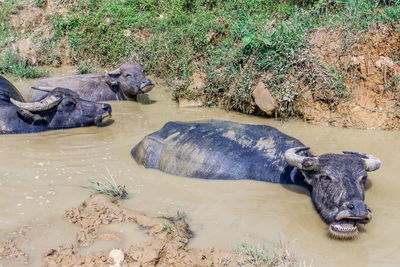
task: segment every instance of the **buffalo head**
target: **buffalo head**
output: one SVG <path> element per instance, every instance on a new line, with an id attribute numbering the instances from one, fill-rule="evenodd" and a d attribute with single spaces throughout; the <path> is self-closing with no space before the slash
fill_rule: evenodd
<path id="1" fill-rule="evenodd" d="M 304 177 L 306 183 L 312 187 L 311 196 L 314 204 L 321 217 L 329 226 L 329 232 L 333 237 L 343 239 L 350 239 L 358 236 L 358 223 L 367 224 L 372 218 L 372 211 L 364 204 L 364 198 L 365 184 L 367 180 L 367 172 L 377 170 L 380 166 L 380 160 L 374 156 L 356 152 L 344 152 L 344 154 L 324 154 L 318 157 L 305 156 L 301 156 L 297 153 L 310 149 L 306 147 L 297 147 L 286 150 L 284 157 L 286 161 L 291 165 L 300 169 Z"/>
<path id="2" fill-rule="evenodd" d="M 125 63 L 115 70 L 111 72 L 106 72 L 106 76 L 107 82 L 110 86 L 119 88 L 121 92 L 127 99 L 131 100 L 135 100 L 137 95 L 145 93 L 150 91 L 154 86 L 151 80 L 145 77 L 144 69 L 140 64 L 136 63 Z"/>
<path id="3" fill-rule="evenodd" d="M 97 125 L 103 122 L 107 119 L 111 117 L 111 106 L 107 104 L 93 102 L 81 99 L 76 92 L 69 89 L 61 88 L 58 87 L 48 92 L 40 101 L 34 102 L 21 102 L 11 98 L 9 99 L 14 105 L 18 107 L 17 111 L 20 118 L 31 125 L 36 125 L 48 129 L 56 129 L 69 128 L 93 125 Z"/>

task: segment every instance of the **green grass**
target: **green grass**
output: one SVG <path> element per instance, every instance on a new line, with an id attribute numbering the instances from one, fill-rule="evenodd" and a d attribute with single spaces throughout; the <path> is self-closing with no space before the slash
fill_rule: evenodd
<path id="1" fill-rule="evenodd" d="M 117 184 L 114 179 L 108 168 L 106 167 L 107 172 L 109 176 L 108 179 L 106 176 L 104 177 L 107 183 L 102 183 L 98 181 L 94 181 L 90 179 L 87 180 L 93 185 L 93 186 L 97 194 L 101 194 L 120 199 L 124 199 L 128 198 L 128 194 L 125 188 L 125 186 L 117 185 Z"/>
<path id="2" fill-rule="evenodd" d="M 323 81 L 324 101 L 333 105 L 333 110 L 340 100 L 347 97 L 344 81 L 345 70 L 332 66 L 327 66 L 308 55 L 310 33 L 319 26 L 342 30 L 345 36 L 357 36 L 373 23 L 380 22 L 398 25 L 400 18 L 400 0 L 291 0 L 287 1 L 269 0 L 250 0 L 246 1 L 232 0 L 221 1 L 211 0 L 147 0 L 143 1 L 135 0 L 118 1 L 110 0 L 78 0 L 76 1 L 60 1 L 60 5 L 66 4 L 67 13 L 62 15 L 56 12 L 50 16 L 54 27 L 54 36 L 47 40 L 41 40 L 42 62 L 57 65 L 60 61 L 59 55 L 54 54 L 54 46 L 64 41 L 81 74 L 90 71 L 83 62 L 90 62 L 101 66 L 110 65 L 116 66 L 127 61 L 137 61 L 144 65 L 148 72 L 160 77 L 170 79 L 184 79 L 183 85 L 175 87 L 173 93 L 175 98 L 203 99 L 208 106 L 219 106 L 249 114 L 262 114 L 255 104 L 252 95 L 252 88 L 255 81 L 262 78 L 279 103 L 276 115 L 285 118 L 297 115 L 296 103 L 301 93 L 294 82 L 303 79 L 312 90 L 318 81 Z M 203 72 L 207 73 L 206 88 L 200 92 L 192 92 L 187 89 L 189 78 L 195 72 Z M 8 14 L 14 12 L 10 0 L 6 0 L 3 11 L 0 11 L 0 26 L 6 29 Z M 40 6 L 45 4 L 46 0 L 34 0 Z M 1 38 L 6 45 L 8 38 Z M 318 71 L 313 70 L 314 65 L 319 67 Z"/>
<path id="3" fill-rule="evenodd" d="M 266 266 L 270 267 L 275 266 L 286 266 L 284 267 L 293 266 L 302 266 L 295 258 L 291 251 L 286 247 L 282 243 L 278 249 L 273 249 L 264 244 L 254 246 L 244 242 L 235 247 L 233 250 L 234 253 L 244 256 L 245 260 L 238 261 L 237 263 L 241 266 Z"/>
<path id="4" fill-rule="evenodd" d="M 25 78 L 38 78 L 43 77 L 49 74 L 45 71 L 39 70 L 36 68 L 29 66 L 27 59 L 21 56 L 18 52 L 11 50 L 7 50 L 4 54 L 2 58 L 0 58 L 0 73 L 5 74 L 9 74 L 20 77 Z"/>

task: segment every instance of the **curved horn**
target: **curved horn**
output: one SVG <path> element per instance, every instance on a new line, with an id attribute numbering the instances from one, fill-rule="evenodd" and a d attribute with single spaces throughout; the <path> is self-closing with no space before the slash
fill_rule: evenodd
<path id="1" fill-rule="evenodd" d="M 11 98 L 10 99 L 11 102 L 15 105 L 21 109 L 27 110 L 32 112 L 48 110 L 59 104 L 59 102 L 63 99 L 60 97 L 56 97 L 58 96 L 50 95 L 52 96 L 48 96 L 40 101 L 36 102 L 20 102 Z"/>
<path id="2" fill-rule="evenodd" d="M 344 154 L 349 154 L 356 155 L 363 159 L 364 165 L 365 170 L 369 172 L 372 171 L 374 171 L 380 168 L 381 164 L 381 163 L 380 159 L 370 154 L 366 154 L 358 152 L 343 151 Z"/>
<path id="3" fill-rule="evenodd" d="M 32 89 L 46 92 L 49 92 L 56 88 L 57 87 L 48 87 L 42 86 L 34 87 L 36 86 L 31 86 Z"/>
<path id="4" fill-rule="evenodd" d="M 105 71 L 106 75 L 120 75 L 121 73 L 120 69 L 119 68 L 113 71 L 109 72 L 106 71 L 106 73 Z"/>
<path id="5" fill-rule="evenodd" d="M 318 168 L 318 159 L 315 157 L 309 157 L 301 156 L 297 154 L 298 152 L 305 151 L 311 149 L 308 147 L 294 147 L 296 148 L 291 148 L 286 150 L 284 154 L 284 158 L 287 163 L 297 168 L 308 171 L 315 170 Z"/>

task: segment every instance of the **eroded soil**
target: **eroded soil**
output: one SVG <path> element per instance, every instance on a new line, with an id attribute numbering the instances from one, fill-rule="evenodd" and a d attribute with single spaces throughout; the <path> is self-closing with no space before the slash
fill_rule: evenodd
<path id="1" fill-rule="evenodd" d="M 341 31 L 331 31 L 321 27 L 313 33 L 311 38 L 312 52 L 323 64 L 346 70 L 344 74 L 346 87 L 346 92 L 336 107 L 326 101 L 327 95 L 322 95 L 324 90 L 319 90 L 319 83 L 312 89 L 301 84 L 303 100 L 299 107 L 305 119 L 315 124 L 368 129 L 399 129 L 400 110 L 399 105 L 399 78 L 400 66 L 393 59 L 398 58 L 400 49 L 400 37 L 397 29 L 385 24 L 375 24 L 365 32 L 358 35 L 347 36 Z"/>

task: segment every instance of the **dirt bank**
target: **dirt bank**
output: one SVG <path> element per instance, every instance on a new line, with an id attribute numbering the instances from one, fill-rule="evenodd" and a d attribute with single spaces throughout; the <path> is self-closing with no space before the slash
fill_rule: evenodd
<path id="1" fill-rule="evenodd" d="M 220 66 L 214 66 L 212 62 L 214 58 L 207 58 L 204 50 L 198 55 L 190 56 L 182 54 L 183 59 L 164 59 L 155 64 L 149 53 L 162 53 L 152 50 L 151 41 L 159 39 L 156 43 L 167 42 L 162 32 L 158 38 L 153 30 L 143 27 L 120 30 L 123 34 L 124 42 L 133 43 L 142 50 L 151 49 L 143 54 L 133 48 L 129 55 L 121 56 L 120 61 L 137 60 L 160 73 L 168 73 L 168 66 L 188 61 L 183 73 L 170 78 L 181 81 L 180 85 L 174 84 L 174 94 L 179 100 L 181 106 L 189 106 L 216 105 L 250 114 L 287 118 L 296 116 L 314 124 L 367 129 L 400 129 L 399 89 L 400 77 L 399 53 L 400 43 L 398 28 L 391 23 L 372 22 L 364 29 L 358 30 L 324 26 L 310 29 L 305 34 L 304 48 L 294 49 L 298 55 L 282 55 L 293 57 L 286 72 L 272 74 L 270 69 L 275 63 L 269 63 L 271 67 L 257 68 L 264 56 L 251 55 L 240 55 L 246 51 L 246 46 L 266 45 L 265 50 L 272 49 L 269 38 L 277 32 L 279 21 L 271 20 L 265 27 L 267 41 L 258 44 L 258 35 L 250 35 L 232 43 L 232 50 L 242 51 L 237 55 L 244 57 L 239 62 L 231 61 L 230 65 L 221 61 Z M 95 54 L 86 55 L 80 46 L 90 34 L 91 28 L 77 35 L 72 29 L 75 25 L 73 20 L 68 19 L 74 12 L 74 8 L 86 14 L 90 7 L 79 5 L 74 1 L 61 2 L 50 0 L 44 2 L 43 7 L 32 1 L 26 1 L 15 3 L 7 25 L 13 36 L 0 54 L 11 50 L 15 51 L 31 65 L 50 65 L 73 64 L 83 72 L 89 72 L 101 64 L 116 65 L 121 62 L 100 62 L 94 49 L 88 49 Z M 205 33 L 197 38 L 204 38 L 208 48 L 212 50 L 223 44 L 228 34 L 228 25 L 221 24 L 227 32 L 217 34 L 215 30 Z M 118 30 L 113 24 L 118 22 L 107 15 L 102 25 L 103 30 Z M 113 43 L 101 44 L 105 46 L 119 46 Z M 287 43 L 297 43 L 298 41 L 291 39 Z M 215 53 L 215 57 L 220 57 L 219 53 Z M 210 61 L 209 67 L 204 61 Z M 294 35 L 289 38 L 300 38 Z M 118 34 L 112 31 L 108 34 Z M 159 19 L 163 19 L 162 13 Z"/>
<path id="2" fill-rule="evenodd" d="M 300 104 L 299 109 L 307 121 L 317 124 L 368 129 L 399 129 L 400 110 L 399 103 L 399 79 L 400 65 L 394 60 L 399 58 L 400 44 L 400 37 L 397 29 L 386 24 L 375 24 L 366 31 L 358 35 L 344 36 L 344 32 L 328 30 L 324 28 L 317 29 L 311 36 L 312 52 L 323 64 L 333 66 L 344 71 L 344 81 L 346 85 L 346 91 L 338 102 L 330 101 L 333 97 L 328 94 L 330 93 L 320 89 L 322 81 L 318 81 L 314 88 L 300 84 L 302 100 Z"/>

